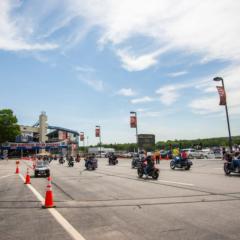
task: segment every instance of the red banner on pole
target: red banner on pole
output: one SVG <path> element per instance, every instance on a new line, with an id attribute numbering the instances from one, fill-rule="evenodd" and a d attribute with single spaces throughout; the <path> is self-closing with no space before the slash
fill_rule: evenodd
<path id="1" fill-rule="evenodd" d="M 220 100 L 219 106 L 220 105 L 226 105 L 226 95 L 225 90 L 223 86 L 216 86 L 219 94 Z"/>
<path id="2" fill-rule="evenodd" d="M 136 116 L 130 116 L 130 127 L 132 128 L 136 128 L 137 126 L 137 120 Z"/>
<path id="3" fill-rule="evenodd" d="M 82 131 L 80 134 L 80 141 L 84 141 L 84 133 Z"/>
<path id="4" fill-rule="evenodd" d="M 100 128 L 96 128 L 95 133 L 96 137 L 100 137 Z"/>

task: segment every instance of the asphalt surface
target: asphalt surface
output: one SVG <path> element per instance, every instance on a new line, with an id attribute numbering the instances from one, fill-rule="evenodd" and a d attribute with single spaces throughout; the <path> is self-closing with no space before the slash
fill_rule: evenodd
<path id="1" fill-rule="evenodd" d="M 82 237 L 87 240 L 153 240 L 166 239 L 170 240 L 189 239 L 213 240 L 218 239 L 240 239 L 240 175 L 224 176 L 222 160 L 193 160 L 193 165 L 190 171 L 178 170 L 170 170 L 169 161 L 160 161 L 160 176 L 157 181 L 150 178 L 138 179 L 136 169 L 131 169 L 131 159 L 120 159 L 118 166 L 109 166 L 106 159 L 99 159 L 99 168 L 95 171 L 84 171 L 84 162 L 76 163 L 72 169 L 65 165 L 59 165 L 57 161 L 52 161 L 50 165 L 51 169 L 53 194 L 56 207 L 54 211 L 61 214 Z M 69 226 L 65 229 L 56 219 L 50 211 L 42 208 L 42 204 L 28 186 L 24 184 L 20 176 L 15 173 L 15 160 L 1 160 L 0 165 L 0 240 L 14 240 L 38 239 L 44 240 L 51 239 L 55 240 L 82 239 L 78 237 L 72 237 Z M 31 168 L 31 186 L 44 197 L 48 181 L 44 178 L 34 178 Z M 32 166 L 31 161 L 20 161 L 20 174 L 25 175 L 27 166 Z"/>

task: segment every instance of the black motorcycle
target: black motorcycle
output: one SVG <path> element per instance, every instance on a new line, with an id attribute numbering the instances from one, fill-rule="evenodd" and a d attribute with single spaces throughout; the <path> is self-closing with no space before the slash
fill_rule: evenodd
<path id="1" fill-rule="evenodd" d="M 115 155 L 111 155 L 110 157 L 109 155 L 109 165 L 114 165 L 118 164 L 118 161 L 116 156 Z"/>
<path id="2" fill-rule="evenodd" d="M 98 166 L 98 160 L 95 158 L 86 158 L 85 161 L 85 166 L 87 170 L 95 170 Z"/>
<path id="3" fill-rule="evenodd" d="M 63 157 L 60 157 L 59 160 L 59 164 L 64 164 L 65 162 L 65 161 Z"/>
<path id="4" fill-rule="evenodd" d="M 68 165 L 69 167 L 73 167 L 74 165 L 74 161 L 68 161 Z"/>
<path id="5" fill-rule="evenodd" d="M 182 168 L 186 170 L 190 170 L 190 169 L 192 165 L 193 164 L 191 160 L 187 159 L 182 159 L 179 157 L 175 157 L 174 159 L 170 161 L 170 165 L 171 169 L 180 168 Z"/>
<path id="6" fill-rule="evenodd" d="M 160 170 L 154 166 L 152 167 L 151 168 L 147 170 L 147 175 L 152 177 L 155 180 L 157 180 L 159 176 L 159 172 Z M 141 178 L 142 178 L 145 173 L 144 172 L 144 168 L 146 167 L 143 163 L 138 167 L 137 174 L 138 172 L 138 177 Z"/>
<path id="7" fill-rule="evenodd" d="M 132 160 L 131 165 L 133 169 L 136 168 L 138 168 L 141 164 L 141 160 L 139 156 L 140 155 L 134 155 Z"/>
<path id="8" fill-rule="evenodd" d="M 231 161 L 225 161 L 224 164 L 224 171 L 226 175 L 230 175 L 232 173 L 240 173 L 240 160 L 233 160 Z"/>

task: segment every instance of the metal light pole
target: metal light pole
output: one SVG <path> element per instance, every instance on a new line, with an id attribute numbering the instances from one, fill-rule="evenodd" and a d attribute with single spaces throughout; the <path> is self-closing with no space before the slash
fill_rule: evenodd
<path id="1" fill-rule="evenodd" d="M 139 146 L 138 141 L 138 131 L 137 116 L 137 112 L 133 111 L 131 111 L 130 114 L 131 116 L 129 117 L 134 117 L 134 122 L 130 122 L 131 126 L 131 128 L 135 128 L 136 130 L 136 137 L 137 151 L 139 151 L 139 147 L 138 144 Z"/>
<path id="2" fill-rule="evenodd" d="M 229 138 L 229 147 L 231 153 L 232 151 L 232 140 L 230 127 L 229 116 L 228 111 L 227 100 L 225 104 L 224 103 L 225 107 L 226 115 L 228 128 Z M 220 80 L 222 84 L 222 86 L 226 97 L 225 85 L 224 87 L 224 81 L 222 77 L 216 77 L 212 80 L 219 82 Z"/>

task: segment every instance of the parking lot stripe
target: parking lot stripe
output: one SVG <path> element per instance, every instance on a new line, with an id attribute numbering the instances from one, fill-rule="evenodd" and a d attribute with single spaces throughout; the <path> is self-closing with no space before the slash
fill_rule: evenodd
<path id="1" fill-rule="evenodd" d="M 171 181 L 161 180 L 157 180 L 160 182 L 170 183 L 182 185 L 189 186 L 194 186 L 194 184 L 187 183 L 177 182 Z"/>
<path id="2" fill-rule="evenodd" d="M 11 174 L 9 175 L 1 176 L 0 179 L 4 178 L 15 175 L 16 174 Z"/>
<path id="3" fill-rule="evenodd" d="M 85 238 L 69 223 L 56 209 L 50 208 L 48 209 L 47 209 L 57 221 L 68 233 L 74 240 L 85 240 Z M 42 204 L 44 203 L 44 199 L 40 193 L 31 185 L 28 184 L 27 186 L 33 193 Z M 25 180 L 22 174 L 19 174 L 20 177 L 23 181 L 24 182 Z"/>

